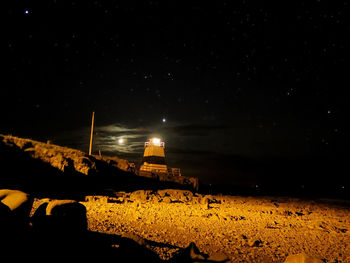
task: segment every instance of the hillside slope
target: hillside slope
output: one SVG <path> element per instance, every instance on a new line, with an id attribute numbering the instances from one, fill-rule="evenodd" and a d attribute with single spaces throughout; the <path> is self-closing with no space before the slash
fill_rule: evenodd
<path id="1" fill-rule="evenodd" d="M 99 156 L 91 155 L 75 149 L 54 145 L 49 142 L 45 143 L 29 139 L 20 138 L 8 135 L 0 135 L 0 165 L 3 171 L 0 182 L 0 187 L 16 187 L 27 191 L 52 192 L 73 192 L 81 194 L 85 192 L 102 191 L 105 189 L 124 190 L 178 188 L 192 189 L 191 181 L 187 180 L 175 180 L 172 178 L 149 178 L 138 176 L 131 172 L 130 165 L 127 160 L 116 157 Z"/>

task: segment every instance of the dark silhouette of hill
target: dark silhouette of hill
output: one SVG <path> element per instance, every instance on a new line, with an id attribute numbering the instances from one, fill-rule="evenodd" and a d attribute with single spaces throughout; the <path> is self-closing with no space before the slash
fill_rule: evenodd
<path id="1" fill-rule="evenodd" d="M 39 196 L 51 196 L 57 198 L 79 198 L 89 194 L 104 194 L 108 195 L 108 191 L 132 191 L 140 189 L 164 189 L 168 188 L 187 189 L 192 189 L 191 185 L 184 185 L 176 182 L 162 181 L 152 178 L 142 177 L 128 171 L 128 161 L 123 159 L 94 156 L 90 156 L 82 151 L 55 145 L 17 137 L 0 135 L 0 161 L 1 169 L 0 188 L 13 188 L 22 190 L 29 193 L 34 193 Z"/>

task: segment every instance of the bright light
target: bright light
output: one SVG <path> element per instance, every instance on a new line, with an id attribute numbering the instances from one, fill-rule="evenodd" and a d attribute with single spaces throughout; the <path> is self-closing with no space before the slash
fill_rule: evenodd
<path id="1" fill-rule="evenodd" d="M 162 121 L 164 124 L 166 122 L 166 118 L 163 118 Z"/>
<path id="2" fill-rule="evenodd" d="M 161 140 L 158 138 L 154 138 L 153 137 L 152 142 L 154 145 L 158 145 L 159 147 Z"/>
<path id="3" fill-rule="evenodd" d="M 123 142 L 125 142 L 123 138 L 119 138 L 121 139 L 118 139 L 118 144 L 121 145 L 125 143 Z"/>

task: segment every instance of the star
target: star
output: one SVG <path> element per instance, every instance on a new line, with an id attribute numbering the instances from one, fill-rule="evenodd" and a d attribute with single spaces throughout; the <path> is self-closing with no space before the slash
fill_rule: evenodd
<path id="1" fill-rule="evenodd" d="M 29 10 L 27 8 L 24 12 L 24 14 L 28 15 L 29 14 Z"/>

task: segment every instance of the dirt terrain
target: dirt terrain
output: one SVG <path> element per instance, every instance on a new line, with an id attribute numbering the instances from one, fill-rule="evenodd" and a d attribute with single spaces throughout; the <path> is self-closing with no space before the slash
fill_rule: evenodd
<path id="1" fill-rule="evenodd" d="M 350 202 L 331 200 L 307 200 L 287 198 L 225 196 L 212 196 L 197 194 L 182 190 L 161 190 L 154 192 L 140 190 L 132 193 L 118 192 L 115 197 L 99 196 L 87 196 L 86 201 L 80 202 L 87 208 L 88 230 L 104 233 L 142 238 L 149 248 L 158 254 L 161 259 L 171 259 L 176 252 L 194 242 L 201 252 L 211 255 L 225 255 L 233 262 L 284 262 L 288 255 L 297 254 L 303 252 L 324 262 L 350 262 Z M 40 204 L 41 200 L 36 200 L 34 209 Z"/>

